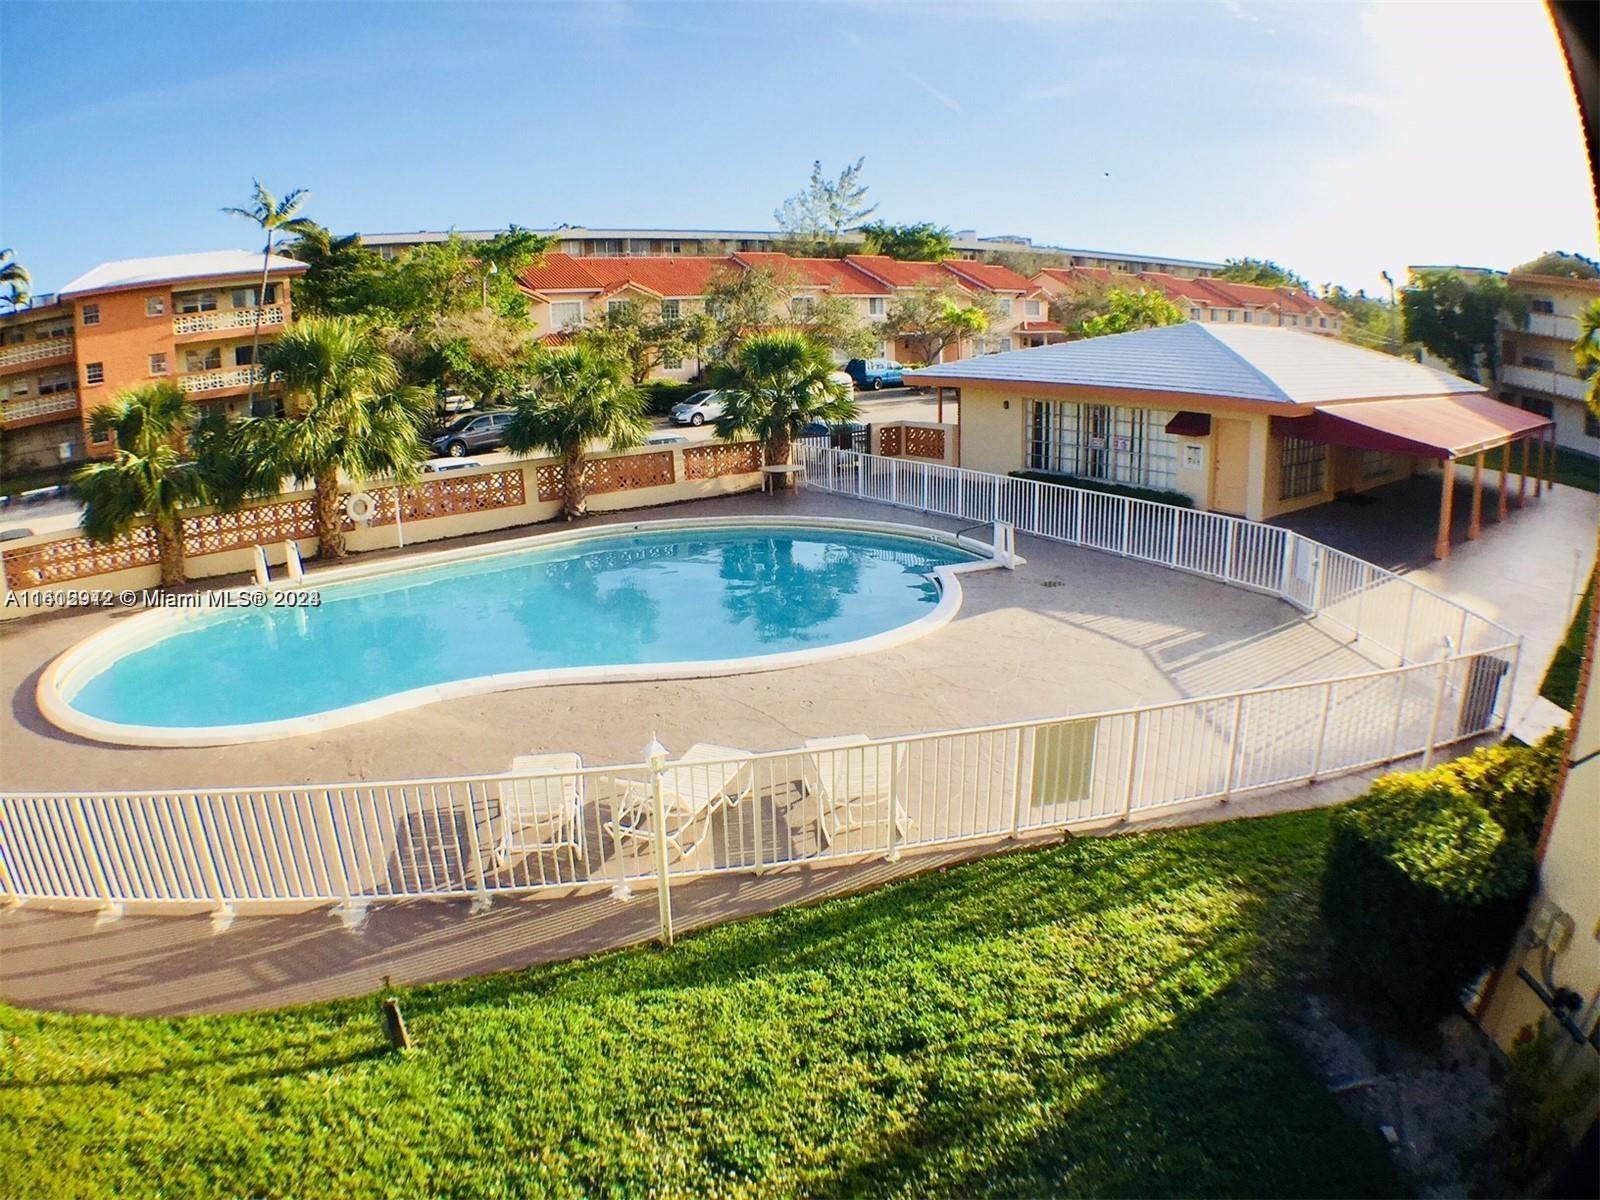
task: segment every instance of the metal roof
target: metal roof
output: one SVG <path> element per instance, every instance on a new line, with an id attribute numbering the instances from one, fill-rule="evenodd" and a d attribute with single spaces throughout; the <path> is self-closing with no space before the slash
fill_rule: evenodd
<path id="1" fill-rule="evenodd" d="M 1482 385 L 1430 367 L 1317 334 L 1266 326 L 1189 323 L 966 359 L 906 372 L 909 381 L 955 385 L 987 383 L 1060 385 L 1218 397 L 1289 406 L 1305 406 L 1344 401 L 1483 392 Z"/>
<path id="2" fill-rule="evenodd" d="M 62 298 L 130 287 L 195 279 L 252 275 L 259 277 L 262 270 L 262 254 L 258 251 L 221 250 L 106 262 L 77 277 L 59 291 Z M 306 263 L 273 254 L 268 263 L 271 272 L 278 273 L 305 271 Z"/>

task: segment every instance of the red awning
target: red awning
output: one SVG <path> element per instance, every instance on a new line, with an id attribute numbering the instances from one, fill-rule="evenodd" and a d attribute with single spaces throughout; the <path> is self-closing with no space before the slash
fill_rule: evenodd
<path id="1" fill-rule="evenodd" d="M 1419 398 L 1349 402 L 1320 406 L 1314 414 L 1302 417 L 1273 417 L 1272 434 L 1365 450 L 1412 455 L 1440 460 L 1464 458 L 1554 425 L 1551 419 L 1502 403 L 1482 392 Z"/>
<path id="2" fill-rule="evenodd" d="M 1207 413 L 1188 411 L 1178 411 L 1165 427 L 1165 432 L 1170 435 L 1184 437 L 1203 437 L 1211 434 L 1211 415 Z"/>

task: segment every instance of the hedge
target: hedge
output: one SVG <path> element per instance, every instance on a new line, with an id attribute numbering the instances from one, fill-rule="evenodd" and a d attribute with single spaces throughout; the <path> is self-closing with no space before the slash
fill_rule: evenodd
<path id="1" fill-rule="evenodd" d="M 1556 774 L 1563 736 L 1557 730 L 1534 746 L 1503 744 L 1427 771 L 1391 774 L 1376 781 L 1363 797 L 1334 814 L 1322 883 L 1322 910 L 1337 966 L 1355 992 L 1383 1007 L 1402 1025 L 1424 1029 L 1451 1011 L 1462 988 L 1499 959 L 1522 920 L 1535 881 L 1534 851 Z"/>
<path id="2" fill-rule="evenodd" d="M 655 380 L 642 385 L 639 390 L 644 395 L 649 412 L 653 415 L 666 415 L 674 405 L 699 391 L 704 390 L 705 384 L 672 380 Z"/>

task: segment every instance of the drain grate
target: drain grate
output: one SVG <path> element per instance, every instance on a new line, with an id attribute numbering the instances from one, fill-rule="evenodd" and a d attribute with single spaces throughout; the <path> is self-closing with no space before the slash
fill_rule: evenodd
<path id="1" fill-rule="evenodd" d="M 1041 580 L 1040 586 L 1048 588 L 1054 588 L 1064 586 L 1064 581 L 1060 580 Z"/>

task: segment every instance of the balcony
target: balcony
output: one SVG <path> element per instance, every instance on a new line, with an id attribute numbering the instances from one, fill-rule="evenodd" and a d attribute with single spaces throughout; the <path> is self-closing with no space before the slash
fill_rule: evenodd
<path id="1" fill-rule="evenodd" d="M 250 386 L 254 382 L 261 382 L 265 377 L 262 367 L 240 367 L 201 371 L 184 374 L 179 377 L 179 385 L 185 393 L 209 393 Z"/>
<path id="2" fill-rule="evenodd" d="M 65 391 L 6 402 L 0 412 L 0 422 L 6 424 L 39 417 L 62 413 L 76 413 L 78 406 L 78 396 L 76 391 Z"/>
<path id="3" fill-rule="evenodd" d="M 175 317 L 172 323 L 175 336 L 218 331 L 254 330 L 258 312 L 262 329 L 283 325 L 285 318 L 284 308 L 280 305 L 271 305 L 259 308 L 245 308 L 182 314 Z"/>
<path id="4" fill-rule="evenodd" d="M 1580 402 L 1584 400 L 1587 386 L 1585 381 L 1573 375 L 1537 368 L 1508 364 L 1501 367 L 1501 378 L 1503 384 L 1553 395 Z"/>
<path id="5" fill-rule="evenodd" d="M 0 367 L 72 356 L 75 342 L 71 336 L 37 340 L 29 343 L 11 345 L 0 349 Z"/>
<path id="6" fill-rule="evenodd" d="M 1530 313 L 1524 323 L 1519 323 L 1507 314 L 1501 313 L 1500 328 L 1509 333 L 1523 333 L 1560 340 L 1569 343 L 1575 342 L 1579 336 L 1579 324 L 1576 317 L 1553 314 Z"/>

